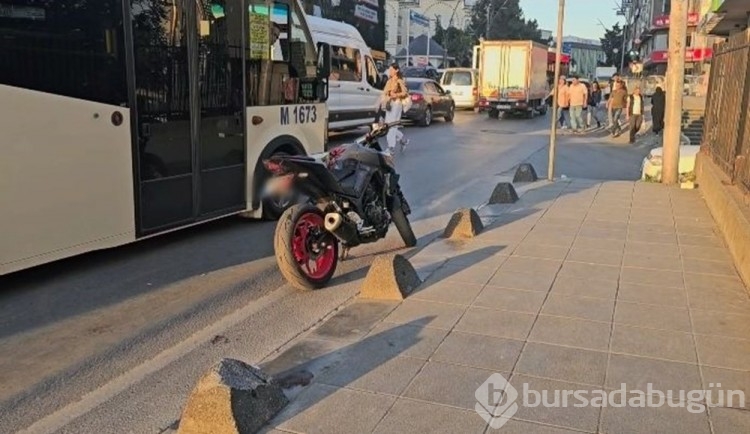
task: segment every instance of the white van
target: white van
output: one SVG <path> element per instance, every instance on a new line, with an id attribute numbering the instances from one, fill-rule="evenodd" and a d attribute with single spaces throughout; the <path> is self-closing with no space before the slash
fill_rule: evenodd
<path id="1" fill-rule="evenodd" d="M 442 76 L 440 82 L 442 88 L 450 91 L 455 103 L 456 108 L 469 109 L 474 109 L 478 103 L 478 94 L 477 90 L 478 82 L 478 70 L 469 68 L 446 68 Z"/>
<path id="2" fill-rule="evenodd" d="M 377 101 L 380 96 L 383 82 L 369 49 L 358 30 L 353 25 L 308 15 L 308 23 L 315 43 L 325 42 L 331 46 L 332 72 L 330 77 L 328 106 L 329 112 L 329 130 L 343 130 L 371 124 L 375 118 Z"/>

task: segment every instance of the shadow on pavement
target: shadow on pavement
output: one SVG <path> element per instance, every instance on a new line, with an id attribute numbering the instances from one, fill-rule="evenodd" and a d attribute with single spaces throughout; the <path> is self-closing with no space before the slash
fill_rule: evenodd
<path id="1" fill-rule="evenodd" d="M 404 324 L 396 325 L 384 331 L 370 335 L 361 340 L 307 359 L 307 355 L 316 353 L 312 341 L 304 342 L 292 347 L 275 359 L 263 366 L 264 370 L 275 377 L 285 387 L 287 392 L 294 400 L 270 423 L 270 427 L 278 427 L 298 416 L 305 418 L 305 412 L 335 393 L 340 387 L 353 386 L 364 390 L 382 387 L 386 387 L 390 376 L 386 369 L 378 370 L 403 353 L 419 344 L 421 330 L 432 322 L 435 317 L 427 316 Z M 331 387 L 310 387 L 303 390 L 298 389 L 311 384 L 333 386 Z M 321 340 L 318 348 L 326 348 Z M 404 382 L 400 387 L 405 388 L 409 382 Z M 402 391 L 387 391 L 398 393 Z"/>
<path id="2" fill-rule="evenodd" d="M 148 293 L 152 293 L 180 281 L 253 262 L 273 255 L 273 228 L 276 222 L 251 222 L 238 218 L 227 218 L 117 248 L 92 252 L 0 277 L 0 338 L 27 331 L 106 307 Z"/>

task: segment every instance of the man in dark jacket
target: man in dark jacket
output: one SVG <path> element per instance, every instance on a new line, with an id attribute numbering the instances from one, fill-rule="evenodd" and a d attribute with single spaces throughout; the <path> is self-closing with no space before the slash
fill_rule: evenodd
<path id="1" fill-rule="evenodd" d="M 614 91 L 618 84 L 624 85 L 621 77 L 619 73 L 614 73 L 611 78 L 608 85 L 609 89 L 609 97 L 611 97 Z M 608 115 L 609 127 L 612 128 L 613 126 L 613 113 L 608 104 Z"/>
<path id="2" fill-rule="evenodd" d="M 651 114 L 652 112 L 653 132 L 659 135 L 664 128 L 665 102 L 665 94 L 661 87 L 656 87 L 655 91 L 651 99 L 652 103 Z"/>
<path id="3" fill-rule="evenodd" d="M 620 126 L 620 116 L 623 111 L 627 109 L 628 100 L 627 91 L 625 90 L 622 82 L 615 82 L 614 87 L 607 102 L 607 108 L 610 113 L 611 135 L 614 137 L 619 136 L 621 131 Z"/>

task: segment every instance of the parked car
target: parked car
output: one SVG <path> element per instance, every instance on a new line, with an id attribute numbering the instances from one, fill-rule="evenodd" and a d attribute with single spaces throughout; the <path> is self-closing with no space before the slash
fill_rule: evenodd
<path id="1" fill-rule="evenodd" d="M 681 144 L 679 153 L 678 172 L 681 180 L 693 180 L 695 167 L 696 157 L 700 149 L 700 145 L 692 145 L 687 137 L 681 137 Z M 649 154 L 644 159 L 642 163 L 642 170 L 641 179 L 645 181 L 661 182 L 663 165 L 663 147 L 658 147 L 651 150 Z"/>
<path id="2" fill-rule="evenodd" d="M 411 66 L 413 67 L 404 67 L 401 71 L 405 78 L 425 78 L 437 81 L 439 80 L 440 76 L 439 72 L 434 67 L 428 66 L 423 66 L 417 67 Z"/>
<path id="3" fill-rule="evenodd" d="M 412 106 L 407 112 L 403 114 L 403 118 L 416 122 L 423 126 L 429 126 L 435 117 L 443 117 L 448 123 L 453 120 L 455 112 L 455 103 L 449 91 L 444 90 L 436 81 L 430 79 L 418 78 L 406 78 L 406 82 L 412 102 Z"/>
<path id="4" fill-rule="evenodd" d="M 457 108 L 468 109 L 474 109 L 478 104 L 478 70 L 469 68 L 447 68 L 441 79 L 440 84 L 443 89 L 449 91 L 455 102 Z"/>

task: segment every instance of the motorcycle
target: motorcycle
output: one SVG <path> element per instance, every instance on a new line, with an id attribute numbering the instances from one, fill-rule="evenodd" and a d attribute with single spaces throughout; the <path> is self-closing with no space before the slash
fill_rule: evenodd
<path id="1" fill-rule="evenodd" d="M 287 209 L 278 220 L 274 236 L 274 247 L 277 263 L 282 274 L 290 284 L 300 289 L 321 288 L 333 277 L 339 260 L 344 260 L 352 247 L 377 241 L 385 237 L 392 222 L 408 248 L 415 246 L 417 241 L 407 216 L 412 213 L 400 187 L 393 157 L 382 150 L 378 141 L 401 122 L 373 124 L 368 133 L 351 143 L 341 145 L 321 154 L 309 156 L 274 156 L 262 163 L 271 176 L 266 185 L 264 194 L 272 196 L 284 196 L 296 191 L 308 199 Z"/>

